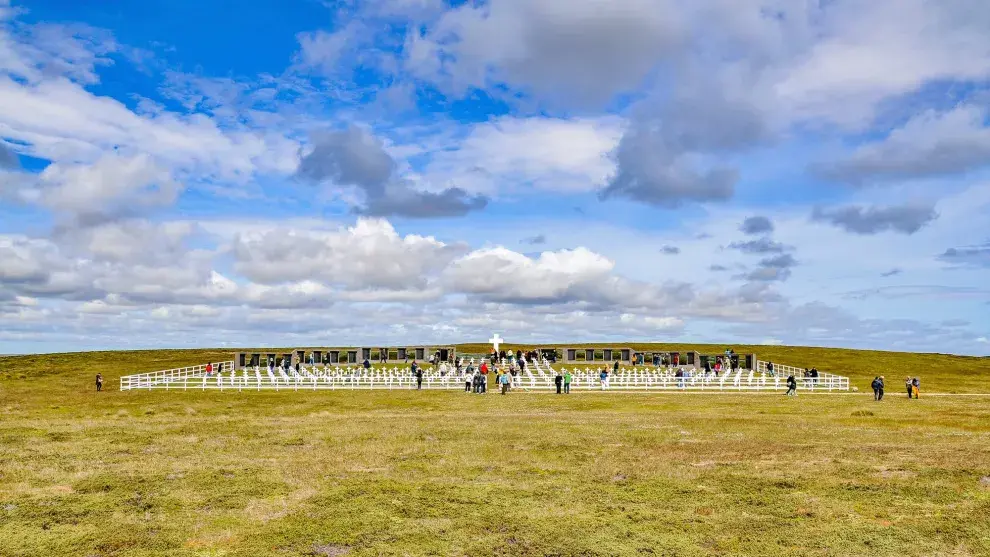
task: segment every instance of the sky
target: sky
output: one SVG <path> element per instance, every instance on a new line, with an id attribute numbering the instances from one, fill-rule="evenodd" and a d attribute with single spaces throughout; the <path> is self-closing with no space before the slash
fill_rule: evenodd
<path id="1" fill-rule="evenodd" d="M 646 341 L 806 345 L 987 355 L 990 348 L 990 5 L 984 0 L 408 0 L 342 1 L 292 0 L 92 2 L 0 0 L 0 353 L 167 347 L 377 345 L 482 342 L 497 332 L 510 343 Z"/>

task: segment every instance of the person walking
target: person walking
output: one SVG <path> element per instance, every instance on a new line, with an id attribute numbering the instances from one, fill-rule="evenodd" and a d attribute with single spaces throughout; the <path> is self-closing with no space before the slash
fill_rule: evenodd
<path id="1" fill-rule="evenodd" d="M 880 380 L 878 376 L 875 377 L 871 384 L 874 394 L 874 400 L 877 401 L 879 400 Z"/>
<path id="2" fill-rule="evenodd" d="M 910 377 L 906 377 L 905 384 L 906 389 L 908 398 L 911 399 L 912 397 L 913 385 L 912 381 Z"/>
<path id="3" fill-rule="evenodd" d="M 878 401 L 882 401 L 884 395 L 885 381 L 885 376 L 880 376 L 879 378 Z M 817 376 L 817 370 L 816 372 L 816 378 Z"/>
<path id="4" fill-rule="evenodd" d="M 510 377 L 508 373 L 504 373 L 499 377 L 499 381 L 501 385 L 501 394 L 504 395 L 508 392 L 510 384 Z"/>
<path id="5" fill-rule="evenodd" d="M 103 381 L 102 375 L 103 374 L 99 373 L 96 376 L 96 389 L 99 393 L 102 389 Z"/>
<path id="6" fill-rule="evenodd" d="M 608 386 L 608 375 L 607 368 L 602 368 L 600 375 L 601 390 L 603 391 L 607 390 Z"/>
<path id="7" fill-rule="evenodd" d="M 417 390 L 421 390 L 423 381 L 423 372 L 422 368 L 416 367 L 414 373 L 416 374 L 417 386 Z"/>
<path id="8" fill-rule="evenodd" d="M 213 368 L 212 363 L 208 363 L 206 367 L 206 374 L 208 375 L 212 375 L 213 371 Z"/>
<path id="9" fill-rule="evenodd" d="M 619 371 L 620 365 L 619 361 L 617 360 L 616 360 L 613 365 L 613 375 L 617 375 Z"/>
<path id="10" fill-rule="evenodd" d="M 920 381 L 918 377 L 915 377 L 912 381 L 912 391 L 914 399 L 918 399 L 920 392 Z"/>
<path id="11" fill-rule="evenodd" d="M 797 396 L 796 392 L 797 384 L 795 377 L 792 374 L 787 377 L 787 383 L 788 389 L 785 396 Z"/>
<path id="12" fill-rule="evenodd" d="M 562 392 L 563 381 L 563 377 L 558 369 L 554 381 L 556 389 L 556 394 L 561 394 Z"/>
<path id="13" fill-rule="evenodd" d="M 572 380 L 572 375 L 570 371 L 565 370 L 563 378 L 564 394 L 570 394 L 570 387 Z"/>

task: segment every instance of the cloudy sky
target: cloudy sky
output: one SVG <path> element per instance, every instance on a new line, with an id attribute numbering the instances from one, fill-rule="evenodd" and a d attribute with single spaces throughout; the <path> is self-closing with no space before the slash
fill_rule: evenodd
<path id="1" fill-rule="evenodd" d="M 569 0 L 186 1 L 102 2 L 0 0 L 0 353 L 165 346 L 332 345 L 483 341 L 496 331 L 511 342 L 632 340 L 777 343 L 983 354 L 990 352 L 990 8 L 986 0 Z"/>

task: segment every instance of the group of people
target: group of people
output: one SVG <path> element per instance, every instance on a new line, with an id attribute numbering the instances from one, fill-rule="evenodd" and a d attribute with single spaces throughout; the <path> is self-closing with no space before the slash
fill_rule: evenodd
<path id="1" fill-rule="evenodd" d="M 465 392 L 471 393 L 484 394 L 487 392 L 488 380 L 490 369 L 486 361 L 482 361 L 479 367 L 476 370 L 473 363 L 469 363 L 465 374 Z M 496 367 L 494 370 L 494 382 L 500 389 L 503 396 L 511 389 L 513 379 L 518 372 L 514 369 L 510 371 L 502 371 Z"/>
<path id="2" fill-rule="evenodd" d="M 909 399 L 915 399 L 919 398 L 920 380 L 918 377 L 906 377 L 905 382 L 905 386 L 907 393 Z M 874 392 L 874 397 L 875 401 L 880 401 L 884 398 L 885 380 L 884 376 L 876 376 L 871 385 Z"/>

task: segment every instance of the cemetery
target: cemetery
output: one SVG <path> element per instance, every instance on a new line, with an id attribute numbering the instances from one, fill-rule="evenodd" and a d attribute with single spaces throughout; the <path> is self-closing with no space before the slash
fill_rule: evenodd
<path id="1" fill-rule="evenodd" d="M 493 347 L 489 356 L 458 356 L 455 346 L 436 346 L 329 348 L 298 348 L 287 351 L 236 352 L 232 359 L 152 372 L 120 376 L 120 391 L 147 390 L 187 391 L 191 390 L 276 391 L 359 389 L 420 389 L 463 390 L 466 381 L 484 361 L 493 368 L 489 383 L 500 373 L 511 374 L 511 388 L 536 392 L 554 390 L 556 375 L 569 372 L 573 380 L 571 387 L 576 391 L 619 391 L 774 392 L 788 389 L 786 378 L 791 375 L 798 379 L 801 389 L 814 393 L 837 393 L 851 390 L 848 377 L 827 373 L 809 375 L 805 369 L 757 360 L 756 354 L 701 354 L 696 351 L 638 351 L 628 347 L 565 347 L 561 349 L 540 347 L 530 350 L 516 362 L 516 354 L 499 349 L 504 341 L 496 333 L 490 341 Z M 416 362 L 422 374 L 422 382 L 412 373 L 411 362 Z M 605 383 L 600 376 L 602 368 L 610 375 Z"/>

